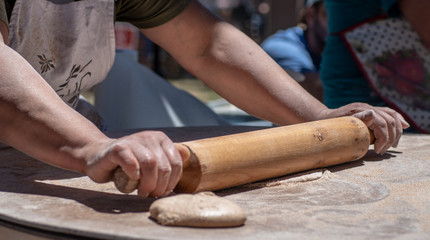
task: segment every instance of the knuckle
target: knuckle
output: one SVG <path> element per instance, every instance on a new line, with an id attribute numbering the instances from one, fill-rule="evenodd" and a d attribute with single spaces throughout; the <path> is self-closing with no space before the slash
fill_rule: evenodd
<path id="1" fill-rule="evenodd" d="M 354 102 L 355 103 L 351 103 L 350 106 L 356 108 L 362 105 L 363 104 L 361 104 Z"/>
<path id="2" fill-rule="evenodd" d="M 156 159 L 154 155 L 149 153 L 145 153 L 141 158 L 142 159 L 139 159 L 141 164 L 145 167 L 154 167 L 158 164 L 157 163 Z"/>
<path id="3" fill-rule="evenodd" d="M 142 137 L 148 140 L 155 141 L 158 139 L 164 139 L 168 137 L 162 132 L 160 131 L 143 131 L 141 135 Z"/>
<path id="4" fill-rule="evenodd" d="M 134 159 L 131 149 L 125 143 L 119 142 L 111 146 L 109 150 L 108 151 L 109 158 L 114 162 L 118 163 L 122 165 L 129 165 L 135 163 Z"/>
<path id="5" fill-rule="evenodd" d="M 391 119 L 387 120 L 387 122 L 390 127 L 395 127 L 396 126 L 396 122 L 395 119 Z"/>
<path id="6" fill-rule="evenodd" d="M 129 149 L 127 144 L 122 141 L 120 141 L 116 142 L 111 148 L 111 151 L 115 153 L 118 153 Z"/>
<path id="7" fill-rule="evenodd" d="M 175 160 L 177 161 L 172 161 L 171 164 L 172 168 L 176 169 L 181 168 L 182 168 L 182 160 Z"/>
<path id="8" fill-rule="evenodd" d="M 355 102 L 356 103 L 351 103 L 351 106 L 360 110 L 368 109 L 372 109 L 372 108 L 369 104 L 365 103 L 361 103 Z"/>
<path id="9" fill-rule="evenodd" d="M 162 174 L 160 175 L 164 177 L 170 175 L 170 174 L 172 171 L 171 167 L 169 166 L 162 166 L 164 167 L 159 167 L 159 173 Z"/>
<path id="10" fill-rule="evenodd" d="M 392 109 L 388 107 L 382 107 L 383 110 L 390 114 L 392 114 L 396 112 L 397 111 L 395 111 Z"/>

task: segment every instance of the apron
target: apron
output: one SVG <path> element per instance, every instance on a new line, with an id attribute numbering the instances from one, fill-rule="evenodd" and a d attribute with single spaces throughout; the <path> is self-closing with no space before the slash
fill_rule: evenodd
<path id="1" fill-rule="evenodd" d="M 357 64 L 372 88 L 379 96 L 387 102 L 389 106 L 400 112 L 415 128 L 424 133 L 430 133 L 430 50 L 429 46 L 425 46 L 418 35 L 404 19 L 392 18 L 381 17 L 365 22 L 346 30 L 340 34 Z"/>
<path id="2" fill-rule="evenodd" d="M 115 51 L 114 21 L 114 0 L 84 0 L 80 1 L 60 0 L 17 0 L 13 9 L 9 26 L 9 46 L 23 56 L 69 106 L 75 109 L 80 105 L 80 93 L 90 88 L 105 79 L 113 63 Z M 87 109 L 80 112 L 92 112 Z"/>

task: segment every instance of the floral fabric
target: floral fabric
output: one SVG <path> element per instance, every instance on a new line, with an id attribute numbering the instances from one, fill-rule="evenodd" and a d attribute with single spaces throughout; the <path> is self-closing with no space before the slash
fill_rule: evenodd
<path id="1" fill-rule="evenodd" d="M 414 126 L 423 132 L 430 133 L 430 52 L 428 46 L 424 45 L 417 34 L 405 20 L 398 18 L 388 18 L 365 23 L 343 33 L 342 36 L 349 49 L 366 78 L 376 93 L 382 98 L 392 107 L 403 113 Z"/>

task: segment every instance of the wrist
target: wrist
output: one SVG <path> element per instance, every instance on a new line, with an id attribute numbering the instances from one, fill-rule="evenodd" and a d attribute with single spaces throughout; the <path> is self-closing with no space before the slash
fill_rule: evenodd
<path id="1" fill-rule="evenodd" d="M 333 111 L 333 110 L 326 107 L 319 109 L 316 113 L 313 120 L 315 121 L 318 120 L 322 120 L 330 118 L 331 114 Z"/>
<path id="2" fill-rule="evenodd" d="M 87 170 L 90 165 L 95 161 L 102 156 L 107 152 L 110 145 L 113 140 L 107 137 L 103 137 L 96 140 L 90 141 L 84 144 L 81 144 L 77 146 L 64 146 L 60 148 L 60 152 L 66 155 L 66 159 L 63 159 L 64 168 L 81 173 L 87 175 L 88 170 Z"/>

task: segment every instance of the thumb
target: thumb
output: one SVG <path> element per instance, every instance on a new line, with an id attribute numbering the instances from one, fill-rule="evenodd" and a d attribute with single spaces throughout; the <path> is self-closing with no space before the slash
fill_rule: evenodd
<path id="1" fill-rule="evenodd" d="M 187 161 L 189 160 L 187 159 L 189 159 L 191 155 L 191 151 L 190 150 L 186 145 L 178 143 L 175 143 L 175 145 L 181 157 L 183 163 Z"/>

